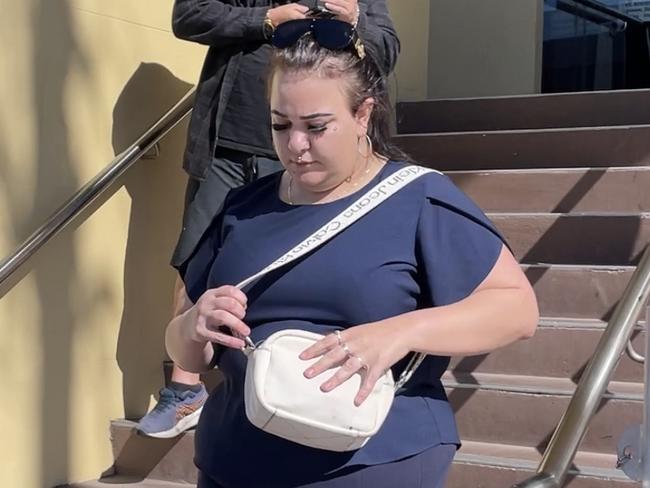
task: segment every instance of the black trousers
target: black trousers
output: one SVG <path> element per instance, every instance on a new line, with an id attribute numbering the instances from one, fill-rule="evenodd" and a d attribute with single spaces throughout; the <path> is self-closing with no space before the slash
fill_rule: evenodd
<path id="1" fill-rule="evenodd" d="M 218 148 L 213 159 L 205 180 L 201 181 L 192 178 L 188 180 L 185 197 L 185 206 L 183 218 L 183 226 L 171 262 L 173 266 L 177 267 L 189 258 L 206 230 L 215 217 L 221 210 L 226 196 L 230 190 L 251 182 L 261 177 L 284 169 L 279 160 L 249 154 L 229 149 Z"/>

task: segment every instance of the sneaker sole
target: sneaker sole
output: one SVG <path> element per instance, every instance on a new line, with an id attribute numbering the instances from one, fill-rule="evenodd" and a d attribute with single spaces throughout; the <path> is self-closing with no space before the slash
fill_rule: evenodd
<path id="1" fill-rule="evenodd" d="M 199 409 L 183 418 L 172 428 L 166 431 L 148 433 L 139 430 L 138 432 L 148 437 L 159 438 L 173 438 L 194 427 L 197 425 L 203 407 L 200 407 Z"/>

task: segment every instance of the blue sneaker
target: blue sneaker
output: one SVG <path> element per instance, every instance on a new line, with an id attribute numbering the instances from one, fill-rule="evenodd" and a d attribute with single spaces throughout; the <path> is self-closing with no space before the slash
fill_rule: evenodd
<path id="1" fill-rule="evenodd" d="M 136 428 L 139 432 L 147 436 L 158 438 L 172 438 L 193 427 L 197 424 L 204 404 L 208 397 L 207 391 L 202 383 L 200 391 L 194 392 L 190 390 L 178 391 L 168 388 L 164 388 L 160 391 L 158 403 L 152 410 L 141 419 Z"/>

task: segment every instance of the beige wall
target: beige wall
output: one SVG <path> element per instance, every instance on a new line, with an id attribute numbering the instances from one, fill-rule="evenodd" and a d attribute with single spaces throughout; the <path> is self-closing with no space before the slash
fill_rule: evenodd
<path id="1" fill-rule="evenodd" d="M 12 285 L 0 291 L 0 388 L 5 394 L 0 409 L 0 487 L 43 488 L 68 481 L 96 478 L 112 464 L 108 431 L 109 418 L 143 414 L 161 383 L 162 329 L 168 317 L 173 275 L 166 263 L 178 229 L 184 180 L 180 165 L 185 124 L 163 142 L 159 159 L 142 162 L 125 178 L 115 195 L 95 212 L 61 234 L 28 263 Z M 199 71 L 204 49 L 176 40 L 170 32 L 169 20 L 172 1 L 25 0 L 8 4 L 0 21 L 0 218 L 0 256 L 5 256 L 37 227 L 49 213 L 121 151 L 190 87 Z"/>
<path id="2" fill-rule="evenodd" d="M 430 29 L 428 55 L 428 98 L 469 97 L 539 93 L 541 85 L 541 54 L 542 0 L 432 0 L 430 10 Z"/>
<path id="3" fill-rule="evenodd" d="M 402 46 L 393 82 L 398 101 L 461 97 L 492 96 L 539 93 L 541 86 L 541 73 L 543 2 L 538 0 L 387 0 Z"/>
<path id="4" fill-rule="evenodd" d="M 401 101 L 412 100 L 421 100 L 427 97 L 429 33 L 429 16 L 430 0 L 388 0 L 388 4 L 393 21 L 400 38 L 401 50 L 393 79 L 397 94 L 397 100 Z"/>

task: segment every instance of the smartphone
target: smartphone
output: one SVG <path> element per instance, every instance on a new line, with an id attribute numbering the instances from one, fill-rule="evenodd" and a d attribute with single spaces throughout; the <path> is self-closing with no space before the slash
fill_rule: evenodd
<path id="1" fill-rule="evenodd" d="M 325 2 L 321 0 L 317 0 L 314 6 L 307 13 L 307 17 L 318 18 L 332 18 L 336 14 L 328 10 L 325 6 Z"/>

